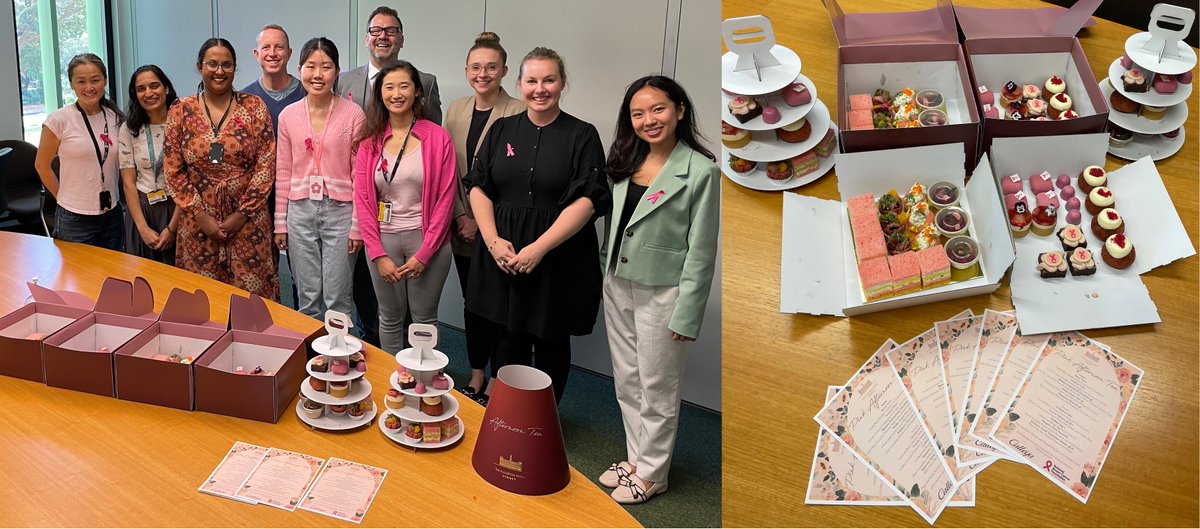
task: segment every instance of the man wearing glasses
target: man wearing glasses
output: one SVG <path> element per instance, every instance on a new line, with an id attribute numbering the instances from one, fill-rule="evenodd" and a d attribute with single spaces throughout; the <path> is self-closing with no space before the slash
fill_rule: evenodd
<path id="1" fill-rule="evenodd" d="M 342 73 L 339 79 L 337 93 L 342 96 L 350 98 L 365 109 L 369 98 L 373 97 L 370 83 L 385 63 L 396 59 L 404 43 L 403 27 L 396 10 L 385 6 L 380 6 L 373 11 L 369 17 L 365 45 L 370 57 L 369 62 L 364 66 Z M 425 102 L 428 119 L 440 125 L 442 121 L 442 114 L 440 98 L 436 77 L 431 74 L 419 71 L 420 80 L 426 96 Z"/>

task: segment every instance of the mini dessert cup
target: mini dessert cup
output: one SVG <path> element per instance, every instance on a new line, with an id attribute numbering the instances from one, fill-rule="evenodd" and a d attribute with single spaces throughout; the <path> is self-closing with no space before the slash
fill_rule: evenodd
<path id="1" fill-rule="evenodd" d="M 956 282 L 966 281 L 978 277 L 981 273 L 978 262 L 979 254 L 979 245 L 973 238 L 966 236 L 956 236 L 948 241 L 945 246 L 946 253 L 951 265 L 951 281 Z"/>
<path id="2" fill-rule="evenodd" d="M 967 234 L 967 228 L 969 221 L 969 216 L 966 211 L 961 208 L 956 206 L 940 209 L 935 217 L 935 225 L 944 243 L 956 237 Z"/>
<path id="3" fill-rule="evenodd" d="M 917 93 L 915 99 L 918 106 L 921 110 L 935 109 L 941 111 L 944 117 L 946 108 L 945 100 L 942 94 L 936 90 L 926 89 Z"/>
<path id="4" fill-rule="evenodd" d="M 959 203 L 960 191 L 958 187 L 951 183 L 947 182 L 939 182 L 929 186 L 927 195 L 929 201 L 935 211 L 944 208 L 955 206 Z"/>
<path id="5" fill-rule="evenodd" d="M 948 125 L 948 119 L 944 111 L 937 109 L 929 109 L 922 111 L 918 118 L 918 122 L 924 127 Z"/>

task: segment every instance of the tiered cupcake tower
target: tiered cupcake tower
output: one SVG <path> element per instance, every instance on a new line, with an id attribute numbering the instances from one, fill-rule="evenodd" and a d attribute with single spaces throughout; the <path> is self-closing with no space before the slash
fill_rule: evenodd
<path id="1" fill-rule="evenodd" d="M 385 400 L 385 408 L 377 423 L 386 436 L 393 441 L 412 448 L 440 448 L 452 445 L 464 436 L 464 425 L 457 415 L 459 405 L 452 393 L 453 380 L 443 372 L 448 363 L 448 356 L 434 349 L 437 343 L 437 329 L 435 325 L 413 324 L 409 327 L 410 348 L 402 350 L 395 355 L 398 366 L 390 378 L 392 388 Z"/>
<path id="2" fill-rule="evenodd" d="M 1196 51 L 1179 40 L 1189 33 L 1197 13 L 1191 9 L 1159 3 L 1153 10 L 1148 32 L 1137 33 L 1125 41 L 1125 54 L 1110 65 L 1107 85 L 1102 83 L 1101 88 L 1106 97 L 1111 98 L 1114 91 L 1137 104 L 1137 110 L 1133 112 L 1122 112 L 1110 107 L 1110 155 L 1133 161 L 1149 155 L 1155 160 L 1167 158 L 1180 150 L 1185 141 L 1184 125 L 1188 116 L 1187 100 L 1193 92 L 1192 70 L 1197 63 Z M 1126 74 L 1133 71 L 1140 72 L 1142 91 L 1132 91 L 1126 88 Z M 1162 21 L 1182 28 L 1178 30 L 1170 30 L 1159 26 Z"/>
<path id="3" fill-rule="evenodd" d="M 361 353 L 362 342 L 347 334 L 351 325 L 349 316 L 335 311 L 327 311 L 325 324 L 328 334 L 313 340 L 313 348 L 319 354 L 309 361 L 306 367 L 309 375 L 301 385 L 301 398 L 295 409 L 301 420 L 311 427 L 326 430 L 348 430 L 368 424 L 376 416 L 377 410 L 371 399 L 371 384 L 364 378 L 366 371 L 366 363 Z"/>
<path id="4" fill-rule="evenodd" d="M 721 163 L 724 174 L 734 182 L 749 188 L 764 191 L 774 191 L 794 188 L 813 182 L 828 172 L 835 164 L 837 129 L 830 117 L 829 108 L 817 98 L 816 85 L 800 72 L 801 60 L 791 49 L 776 44 L 770 20 L 760 15 L 724 20 L 723 25 L 724 40 L 729 51 L 722 56 L 722 111 L 723 125 Z M 768 164 L 784 163 L 790 172 L 794 160 L 808 165 L 814 162 L 807 157 L 810 150 L 815 157 L 816 169 L 803 175 L 772 179 L 768 175 Z M 754 101 L 762 113 L 743 122 L 732 113 L 730 105 L 736 103 Z M 793 143 L 778 138 L 804 119 L 811 131 L 805 140 Z M 725 129 L 736 128 L 749 134 L 749 143 L 732 147 L 745 141 L 726 141 Z M 833 131 L 832 151 L 826 156 L 815 156 L 818 146 L 826 138 L 828 131 Z M 752 170 L 737 171 L 731 165 L 731 156 L 756 164 Z M 792 106 L 802 100 L 800 84 L 808 90 L 807 102 Z M 771 171 L 776 175 L 785 173 Z"/>

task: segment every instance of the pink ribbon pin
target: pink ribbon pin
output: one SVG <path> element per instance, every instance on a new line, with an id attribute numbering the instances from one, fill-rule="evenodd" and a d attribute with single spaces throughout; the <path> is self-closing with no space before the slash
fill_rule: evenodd
<path id="1" fill-rule="evenodd" d="M 245 123 L 241 120 L 239 116 L 234 116 L 234 121 L 239 127 L 244 128 L 246 127 Z"/>
<path id="2" fill-rule="evenodd" d="M 515 155 L 514 151 L 510 143 L 506 143 L 507 151 L 506 156 L 509 157 L 514 157 Z"/>
<path id="3" fill-rule="evenodd" d="M 100 136 L 100 140 L 107 145 L 112 145 L 112 141 L 107 134 L 102 133 Z"/>
<path id="4" fill-rule="evenodd" d="M 306 149 L 309 151 L 313 151 L 313 143 L 312 138 L 306 138 L 305 141 Z"/>
<path id="5" fill-rule="evenodd" d="M 659 199 L 665 194 L 663 190 L 661 190 L 647 198 L 652 204 L 656 204 L 658 199 Z"/>
<path id="6" fill-rule="evenodd" d="M 385 159 L 381 157 L 380 161 L 379 170 L 380 171 L 384 173 L 386 173 L 387 172 L 386 159 Z"/>
<path id="7" fill-rule="evenodd" d="M 1044 468 L 1046 471 L 1050 471 L 1052 469 L 1053 465 L 1052 461 L 1046 461 Z"/>

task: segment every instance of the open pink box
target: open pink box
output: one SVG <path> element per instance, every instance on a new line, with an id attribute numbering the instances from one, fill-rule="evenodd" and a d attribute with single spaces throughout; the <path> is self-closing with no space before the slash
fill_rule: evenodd
<path id="1" fill-rule="evenodd" d="M 80 318 L 44 340 L 43 359 L 46 385 L 112 397 L 115 393 L 113 353 L 126 343 L 155 322 L 157 318 L 153 311 L 153 293 L 146 279 L 139 277 L 132 283 L 110 277 L 105 280 L 93 312 Z"/>
<path id="2" fill-rule="evenodd" d="M 306 335 L 276 326 L 262 298 L 252 294 L 248 299 L 233 294 L 230 300 L 229 331 L 219 338 L 194 365 L 195 397 L 195 410 L 272 423 L 277 422 L 286 411 L 306 375 Z M 264 374 L 236 374 L 239 368 L 249 373 L 260 366 Z"/>
<path id="3" fill-rule="evenodd" d="M 1078 118 L 1058 121 L 1037 121 L 984 118 L 980 154 L 989 149 L 994 138 L 1079 134 L 1104 132 L 1109 112 L 1107 100 L 1100 90 L 1087 57 L 1075 35 L 1089 23 L 1101 0 L 1079 0 L 1069 9 L 1052 8 L 1034 9 L 986 9 L 953 5 L 954 13 L 965 37 L 963 48 L 966 54 L 972 87 L 986 86 L 990 90 L 998 93 L 1008 81 L 1042 87 L 1050 76 L 1058 75 L 1067 82 L 1067 90 Z M 981 108 L 977 90 L 973 89 L 977 105 Z"/>
<path id="4" fill-rule="evenodd" d="M 970 172 L 976 163 L 980 121 L 963 51 L 959 43 L 953 8 L 948 0 L 938 0 L 936 8 L 914 12 L 848 14 L 843 11 L 837 0 L 824 0 L 839 42 L 838 57 L 838 91 L 837 118 L 844 153 L 962 142 L 965 149 L 965 169 Z M 848 98 L 854 94 L 870 94 L 882 87 L 894 93 L 905 88 L 938 90 L 944 97 L 948 124 L 942 126 L 896 129 L 850 130 Z"/>
<path id="5" fill-rule="evenodd" d="M 177 288 L 170 293 L 159 320 L 114 352 L 116 398 L 191 411 L 194 406 L 193 363 L 197 361 L 227 332 L 225 326 L 209 320 L 210 310 L 207 294 L 200 289 L 191 294 Z M 192 357 L 192 363 L 181 363 L 154 359 L 158 355 L 169 357 L 176 354 L 183 358 Z"/>
<path id="6" fill-rule="evenodd" d="M 44 382 L 42 351 L 43 340 L 75 321 L 91 313 L 96 302 L 80 294 L 66 291 L 59 292 L 29 282 L 33 301 L 0 318 L 0 375 L 15 377 L 37 382 Z"/>

